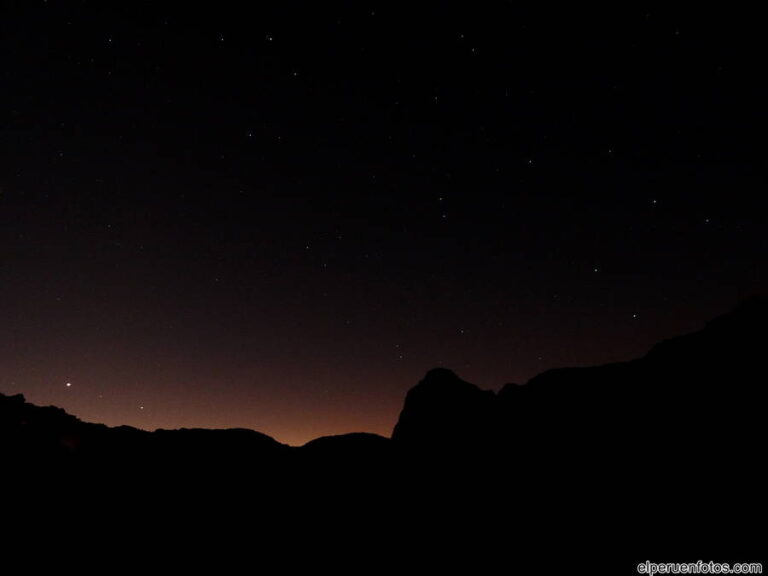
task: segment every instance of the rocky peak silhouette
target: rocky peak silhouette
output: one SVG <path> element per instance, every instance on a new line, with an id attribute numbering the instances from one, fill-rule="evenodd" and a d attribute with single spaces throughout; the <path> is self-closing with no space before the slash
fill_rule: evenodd
<path id="1" fill-rule="evenodd" d="M 393 441 L 402 445 L 417 446 L 428 449 L 455 448 L 461 445 L 490 442 L 496 430 L 496 400 L 494 392 L 481 389 L 461 379 L 451 370 L 444 368 L 437 368 L 429 371 L 423 379 L 408 392 L 402 412 L 392 434 Z"/>

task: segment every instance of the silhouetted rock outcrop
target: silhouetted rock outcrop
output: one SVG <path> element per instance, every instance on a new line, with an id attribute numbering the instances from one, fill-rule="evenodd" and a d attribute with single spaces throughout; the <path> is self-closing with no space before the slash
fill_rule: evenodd
<path id="1" fill-rule="evenodd" d="M 469 445 L 477 446 L 494 441 L 497 430 L 496 422 L 498 418 L 496 411 L 497 405 L 494 392 L 482 390 L 476 386 L 460 379 L 453 371 L 443 368 L 438 368 L 429 371 L 421 382 L 408 392 L 402 412 L 393 432 L 392 440 L 402 446 L 417 447 L 427 450 L 457 449 Z"/>
<path id="2" fill-rule="evenodd" d="M 429 372 L 423 381 L 410 390 L 392 436 L 398 444 L 412 445 L 482 447 L 491 442 L 501 442 L 519 452 L 545 452 L 564 458 L 590 456 L 602 450 L 616 450 L 625 455 L 630 448 L 654 451 L 657 457 L 679 450 L 679 458 L 697 457 L 723 446 L 726 440 L 749 442 L 758 422 L 762 392 L 758 374 L 764 372 L 762 351 L 768 316 L 765 299 L 756 299 L 713 321 L 698 332 L 660 343 L 641 359 L 595 367 L 553 369 L 537 376 L 524 385 L 506 384 L 497 395 L 461 380 L 451 370 L 439 369 Z"/>

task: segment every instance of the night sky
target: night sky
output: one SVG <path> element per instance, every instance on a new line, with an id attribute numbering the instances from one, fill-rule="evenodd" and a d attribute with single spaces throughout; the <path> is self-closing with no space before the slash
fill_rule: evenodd
<path id="1" fill-rule="evenodd" d="M 660 339 L 693 330 L 766 286 L 765 37 L 762 20 L 729 6 L 681 12 L 637 8 L 557 9 L 510 2 L 210 2 L 3 1 L 0 14 L 0 393 L 24 393 L 32 403 L 59 405 L 85 420 L 145 428 L 248 427 L 295 445 L 321 435 L 366 431 L 390 435 L 407 390 L 431 368 L 444 365 L 485 389 L 525 380 L 548 368 L 635 358 Z"/>

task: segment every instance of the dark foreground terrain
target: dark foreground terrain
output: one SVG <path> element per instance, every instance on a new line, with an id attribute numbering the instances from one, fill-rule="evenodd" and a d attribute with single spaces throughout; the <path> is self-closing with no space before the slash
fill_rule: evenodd
<path id="1" fill-rule="evenodd" d="M 454 570 L 460 573 L 633 573 L 638 561 L 760 561 L 765 539 L 762 521 L 765 509 L 765 332 L 768 322 L 766 301 L 758 298 L 707 324 L 701 331 L 660 343 L 640 359 L 597 367 L 551 370 L 522 385 L 508 384 L 498 393 L 483 391 L 443 368 L 432 370 L 409 392 L 391 439 L 365 433 L 321 438 L 295 449 L 251 430 L 142 430 L 85 423 L 57 408 L 32 406 L 21 396 L 0 396 L 0 452 L 2 460 L 2 513 L 6 553 L 21 553 L 27 561 L 79 566 L 93 563 L 103 573 L 146 562 L 145 570 L 184 572 L 193 569 L 253 573 L 277 566 L 282 571 L 352 568 L 356 573 Z"/>

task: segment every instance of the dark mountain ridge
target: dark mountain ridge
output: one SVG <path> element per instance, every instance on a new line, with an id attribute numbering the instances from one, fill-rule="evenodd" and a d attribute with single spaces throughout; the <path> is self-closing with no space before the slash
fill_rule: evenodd
<path id="1" fill-rule="evenodd" d="M 620 436 L 658 436 L 661 427 L 670 433 L 694 424 L 706 424 L 706 437 L 728 426 L 730 435 L 751 425 L 747 418 L 734 418 L 733 410 L 746 417 L 761 406 L 762 387 L 755 377 L 762 368 L 761 356 L 768 318 L 766 299 L 760 298 L 744 303 L 732 312 L 710 322 L 700 331 L 658 343 L 642 358 L 594 367 L 553 369 L 537 375 L 524 385 L 507 384 L 497 393 L 481 389 L 444 368 L 432 369 L 408 394 L 391 438 L 396 447 L 411 450 L 479 450 L 507 445 L 520 449 L 527 439 L 557 436 L 566 441 L 596 433 L 593 442 Z M 125 426 L 111 428 L 100 424 L 86 423 L 56 407 L 40 407 L 27 403 L 22 395 L 6 396 L 0 393 L 0 443 L 5 457 L 70 458 L 75 457 L 94 458 L 123 457 L 136 450 L 158 455 L 175 454 L 222 460 L 232 457 L 349 451 L 358 455 L 369 449 L 386 453 L 387 439 L 376 435 L 361 433 L 316 439 L 299 448 L 290 447 L 256 431 L 241 429 L 216 430 L 192 429 L 145 431 Z M 645 434 L 651 424 L 655 434 Z"/>
<path id="2" fill-rule="evenodd" d="M 82 422 L 58 408 L 29 405 L 21 395 L 0 397 L 0 454 L 6 514 L 16 503 L 24 512 L 16 521 L 38 527 L 40 519 L 88 517 L 91 527 L 106 525 L 117 516 L 127 526 L 152 518 L 162 542 L 169 528 L 193 541 L 205 533 L 200 545 L 242 543 L 259 526 L 291 535 L 299 524 L 311 532 L 325 552 L 345 541 L 382 559 L 396 540 L 403 556 L 414 552 L 428 566 L 439 558 L 449 567 L 462 560 L 466 569 L 475 571 L 481 561 L 514 563 L 548 545 L 557 546 L 560 556 L 597 543 L 604 558 L 609 554 L 641 561 L 674 551 L 673 560 L 713 559 L 715 550 L 755 550 L 760 537 L 750 523 L 764 511 L 765 474 L 758 462 L 764 452 L 764 347 L 768 313 L 765 299 L 756 299 L 711 322 L 698 332 L 664 341 L 638 359 L 596 367 L 555 369 L 539 374 L 524 385 L 506 384 L 498 394 L 478 388 L 445 368 L 433 369 L 408 394 L 391 439 L 369 434 L 354 434 L 316 439 L 302 447 L 290 447 L 255 431 L 190 429 L 147 431 Z M 234 529 L 244 521 L 250 528 L 245 533 Z M 441 546 L 426 546 L 424 534 Z M 230 526 L 222 534 L 212 527 Z M 753 555 L 729 559 L 755 560 Z"/>
<path id="3" fill-rule="evenodd" d="M 701 331 L 660 342 L 641 358 L 593 367 L 553 369 L 536 376 L 523 385 L 506 384 L 497 395 L 460 380 L 453 372 L 445 369 L 434 369 L 408 393 L 402 413 L 393 433 L 394 442 L 412 447 L 417 444 L 450 446 L 458 442 L 474 449 L 480 444 L 502 444 L 524 449 L 524 444 L 536 445 L 547 437 L 565 443 L 591 436 L 591 442 L 610 442 L 619 437 L 650 440 L 669 432 L 662 442 L 673 441 L 676 435 L 692 425 L 708 438 L 729 428 L 718 442 L 704 446 L 706 450 L 714 449 L 728 436 L 757 425 L 763 394 L 760 375 L 764 370 L 763 359 L 768 310 L 765 299 L 755 299 L 745 303 L 732 312 L 709 322 Z"/>

